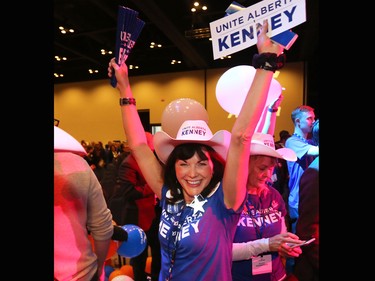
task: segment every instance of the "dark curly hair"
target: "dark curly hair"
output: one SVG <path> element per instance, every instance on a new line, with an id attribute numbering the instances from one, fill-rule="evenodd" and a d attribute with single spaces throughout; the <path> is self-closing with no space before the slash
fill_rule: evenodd
<path id="1" fill-rule="evenodd" d="M 197 143 L 187 143 L 176 146 L 168 158 L 164 168 L 164 179 L 165 185 L 169 188 L 172 198 L 166 198 L 166 201 L 171 204 L 175 203 L 183 198 L 182 188 L 176 177 L 175 164 L 177 160 L 186 160 L 191 158 L 196 152 L 201 160 L 208 160 L 208 159 L 204 152 L 208 152 L 213 163 L 213 176 L 210 182 L 206 188 L 202 191 L 201 195 L 205 197 L 214 189 L 218 182 L 222 180 L 223 175 L 224 171 L 225 163 L 224 159 L 211 147 L 203 144 Z"/>

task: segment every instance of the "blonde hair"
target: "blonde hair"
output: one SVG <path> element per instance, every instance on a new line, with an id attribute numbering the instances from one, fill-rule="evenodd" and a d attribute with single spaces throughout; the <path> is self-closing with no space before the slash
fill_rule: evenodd
<path id="1" fill-rule="evenodd" d="M 255 161 L 260 158 L 263 157 L 268 157 L 272 159 L 273 161 L 274 166 L 276 166 L 278 162 L 278 158 L 266 155 L 250 155 L 250 159 L 253 161 Z M 260 198 L 261 197 L 262 193 L 265 197 L 269 191 L 268 185 L 262 187 L 257 190 L 257 194 Z"/>

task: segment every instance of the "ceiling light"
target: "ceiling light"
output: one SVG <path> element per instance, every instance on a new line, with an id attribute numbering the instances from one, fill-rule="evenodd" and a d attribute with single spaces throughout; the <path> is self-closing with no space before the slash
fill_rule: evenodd
<path id="1" fill-rule="evenodd" d="M 158 43 L 158 44 L 154 42 L 151 42 L 150 44 L 150 48 L 155 48 L 156 47 L 161 48 L 162 46 L 162 44 Z"/>
<path id="2" fill-rule="evenodd" d="M 68 59 L 65 57 L 55 56 L 55 60 L 58 61 L 62 61 L 62 60 L 66 61 Z"/>
<path id="3" fill-rule="evenodd" d="M 107 51 L 103 49 L 100 50 L 100 51 L 102 55 L 112 54 L 114 52 L 110 51 Z"/>
<path id="4" fill-rule="evenodd" d="M 62 34 L 70 33 L 74 33 L 74 29 L 70 28 L 69 29 L 65 28 L 62 26 L 60 26 L 59 29 Z"/>
<path id="5" fill-rule="evenodd" d="M 95 73 L 99 73 L 99 71 L 98 70 L 94 70 L 90 69 L 87 71 L 91 74 Z"/>

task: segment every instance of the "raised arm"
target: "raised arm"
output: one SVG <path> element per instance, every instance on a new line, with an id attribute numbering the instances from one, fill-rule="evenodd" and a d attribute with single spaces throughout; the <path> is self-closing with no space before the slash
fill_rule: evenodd
<path id="1" fill-rule="evenodd" d="M 260 118 L 265 105 L 270 85 L 274 71 L 282 66 L 282 62 L 278 63 L 278 59 L 274 54 L 279 55 L 283 49 L 280 45 L 273 43 L 266 34 L 268 26 L 267 20 L 265 20 L 258 36 L 257 46 L 259 55 L 253 62 L 256 72 L 252 83 L 241 110 L 236 120 L 232 129 L 232 135 L 227 158 L 223 181 L 224 198 L 226 206 L 235 210 L 239 208 L 245 198 L 247 177 L 250 152 L 250 145 L 252 136 L 256 129 L 257 124 Z"/>
<path id="2" fill-rule="evenodd" d="M 130 85 L 128 75 L 128 68 L 125 62 L 120 66 L 116 63 L 114 58 L 109 62 L 108 72 L 108 76 L 112 77 L 114 70 L 117 81 L 117 86 L 116 86 L 120 93 L 120 101 L 122 100 L 123 105 L 121 105 L 122 121 L 124 129 L 130 149 L 140 168 L 145 179 L 150 187 L 160 199 L 163 181 L 162 174 L 162 167 L 147 143 L 147 140 L 144 129 L 137 111 L 136 104 Z"/>
<path id="3" fill-rule="evenodd" d="M 283 96 L 281 93 L 280 96 L 267 106 L 267 111 L 265 116 L 264 123 L 263 127 L 261 131 L 262 133 L 267 134 L 274 135 L 275 128 L 276 122 L 276 112 L 277 112 L 282 100 L 283 100 Z"/>

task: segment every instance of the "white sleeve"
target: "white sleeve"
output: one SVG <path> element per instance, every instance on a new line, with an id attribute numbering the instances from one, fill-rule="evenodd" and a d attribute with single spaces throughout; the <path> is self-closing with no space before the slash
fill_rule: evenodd
<path id="1" fill-rule="evenodd" d="M 247 242 L 239 243 L 233 243 L 232 255 L 233 261 L 243 260 L 247 260 L 264 252 L 268 252 L 269 250 L 269 239 L 267 238 L 262 238 L 256 240 Z"/>

